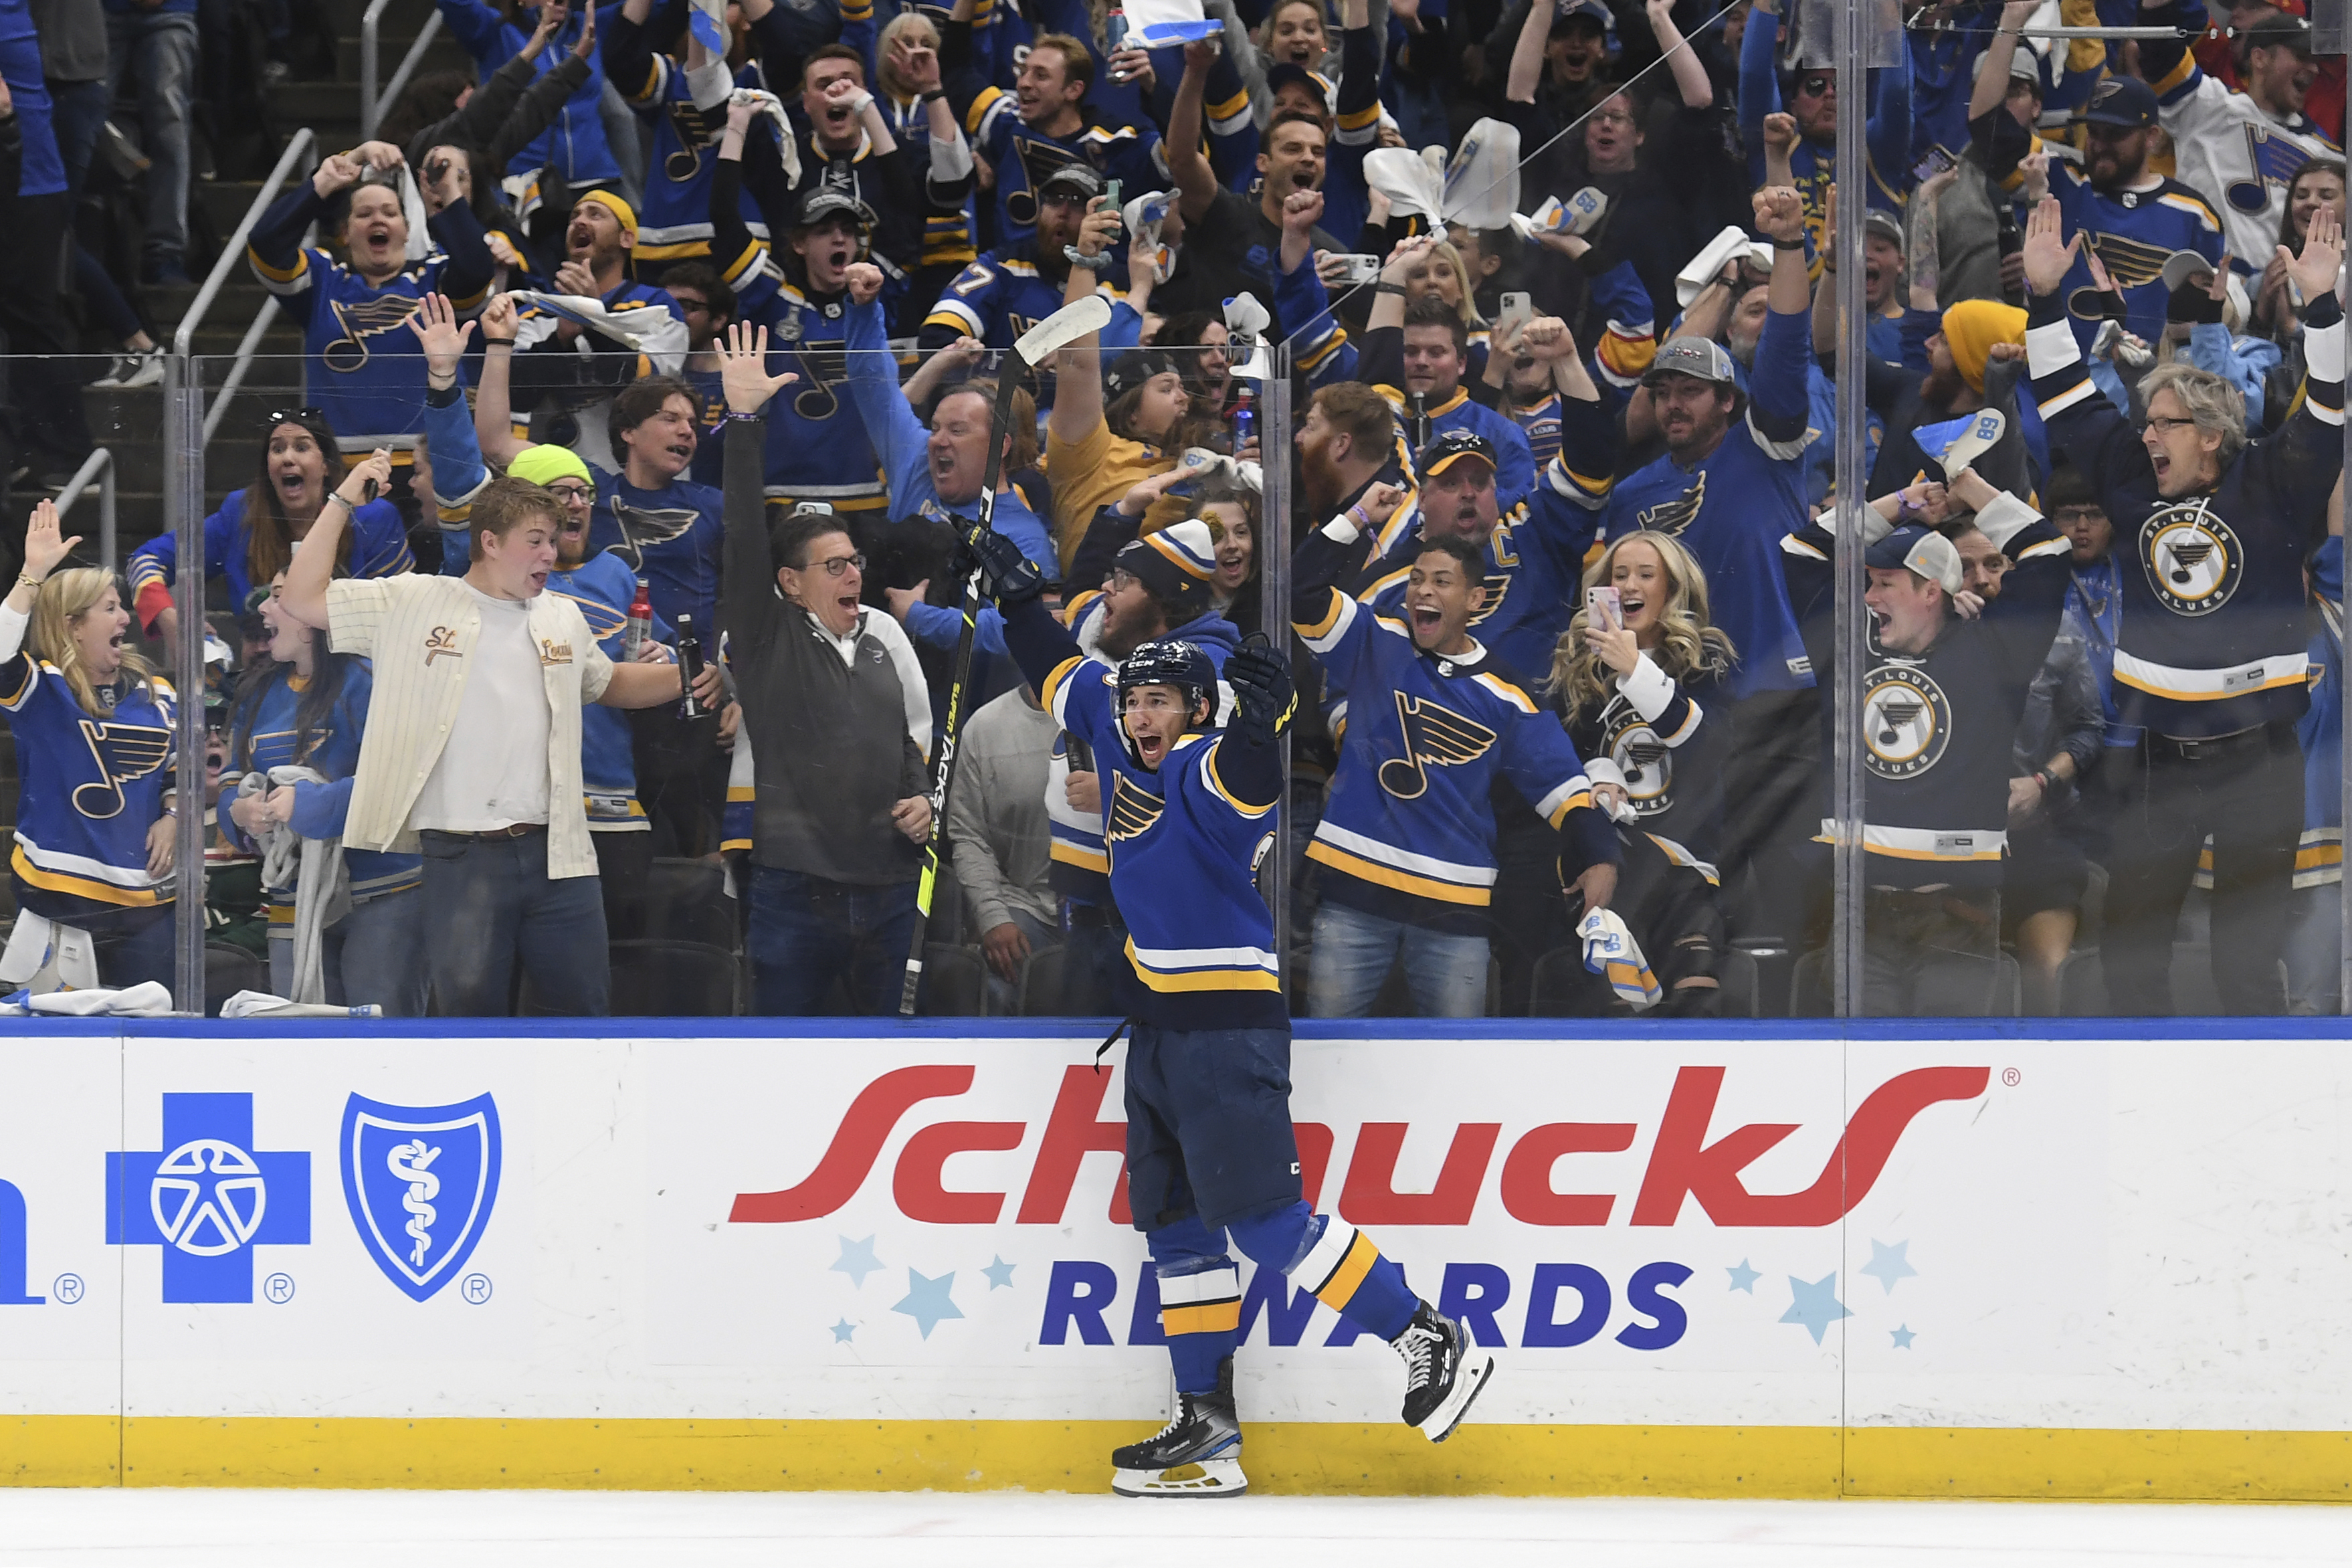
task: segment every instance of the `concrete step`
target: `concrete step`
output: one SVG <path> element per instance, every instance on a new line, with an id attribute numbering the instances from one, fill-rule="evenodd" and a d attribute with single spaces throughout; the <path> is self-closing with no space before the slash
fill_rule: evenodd
<path id="1" fill-rule="evenodd" d="M 312 127 L 322 148 L 334 151 L 352 144 L 358 123 L 360 108 L 355 81 L 291 81 L 280 85 L 272 91 L 272 110 L 281 125 Z"/>
<path id="2" fill-rule="evenodd" d="M 473 58 L 445 27 L 438 32 L 411 79 L 440 70 L 467 68 Z M 415 41 L 416 27 L 404 27 L 395 36 L 388 32 L 379 40 L 380 84 L 389 80 Z M 361 41 L 356 33 L 340 39 L 337 51 L 337 81 L 357 87 L 361 72 Z"/>

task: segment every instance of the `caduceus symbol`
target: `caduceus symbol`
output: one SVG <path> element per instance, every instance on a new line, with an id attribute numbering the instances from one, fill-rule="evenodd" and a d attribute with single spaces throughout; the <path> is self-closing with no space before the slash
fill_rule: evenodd
<path id="1" fill-rule="evenodd" d="M 2168 576 L 2175 584 L 2187 585 L 2192 582 L 2192 570 L 2202 563 L 2214 551 L 2216 544 L 2211 539 L 2200 539 L 2168 543 L 2167 548 L 2175 563 Z"/>
<path id="2" fill-rule="evenodd" d="M 401 1203 L 411 1216 L 404 1230 L 415 1242 L 411 1257 L 412 1265 L 421 1268 L 432 1242 L 428 1232 L 437 1215 L 429 1201 L 438 1194 L 440 1183 L 428 1168 L 442 1152 L 438 1147 L 428 1147 L 421 1138 L 395 1146 L 388 1152 L 386 1163 L 391 1175 L 409 1184 Z"/>

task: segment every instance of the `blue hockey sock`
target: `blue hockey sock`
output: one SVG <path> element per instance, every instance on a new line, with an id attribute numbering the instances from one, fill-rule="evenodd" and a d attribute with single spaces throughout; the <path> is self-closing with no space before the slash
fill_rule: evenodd
<path id="1" fill-rule="evenodd" d="M 1179 1392 L 1190 1394 L 1213 1393 L 1219 1386 L 1219 1365 L 1234 1352 L 1238 1338 L 1240 1291 L 1237 1268 L 1218 1241 L 1195 1216 L 1150 1233 L 1146 1239 L 1153 1259 L 1160 1301 L 1160 1321 Z"/>
<path id="2" fill-rule="evenodd" d="M 1235 1244 L 1257 1263 L 1276 1268 L 1355 1324 L 1391 1341 L 1410 1324 L 1420 1301 L 1405 1282 L 1402 1269 L 1356 1227 L 1336 1217 L 1314 1215 L 1302 1201 L 1274 1214 L 1233 1224 L 1229 1228 Z"/>

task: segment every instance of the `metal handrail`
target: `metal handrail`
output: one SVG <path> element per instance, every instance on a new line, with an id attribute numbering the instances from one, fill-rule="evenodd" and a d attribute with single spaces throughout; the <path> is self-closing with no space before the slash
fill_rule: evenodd
<path id="1" fill-rule="evenodd" d="M 235 357 L 217 392 L 211 400 L 203 422 L 203 435 L 207 447 L 224 418 L 229 404 L 239 390 L 260 344 L 277 314 L 277 300 L 266 298 L 236 352 Z"/>
<path id="2" fill-rule="evenodd" d="M 396 101 L 430 45 L 443 28 L 443 17 L 436 8 L 425 22 L 390 81 L 379 90 L 376 84 L 380 58 L 379 33 L 381 19 L 391 0 L 373 0 L 362 16 L 361 37 L 361 125 L 362 140 L 375 137 L 383 106 Z"/>
<path id="3" fill-rule="evenodd" d="M 95 479 L 99 490 L 100 520 L 100 553 L 102 565 L 110 574 L 117 569 L 117 495 L 115 468 L 110 448 L 100 447 L 93 450 L 57 496 L 53 504 L 61 522 Z"/>
<path id="4" fill-rule="evenodd" d="M 192 354 L 195 332 L 235 266 L 239 264 L 257 220 L 300 160 L 313 149 L 316 140 L 313 131 L 303 127 L 290 140 L 234 232 L 173 334 L 172 352 L 175 357 Z"/>

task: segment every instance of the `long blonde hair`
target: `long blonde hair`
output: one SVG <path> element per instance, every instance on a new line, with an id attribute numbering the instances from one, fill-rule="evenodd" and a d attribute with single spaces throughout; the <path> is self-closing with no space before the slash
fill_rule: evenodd
<path id="1" fill-rule="evenodd" d="M 1451 268 L 1460 291 L 1460 298 L 1453 307 L 1467 329 L 1476 331 L 1488 325 L 1477 310 L 1474 300 L 1474 284 L 1460 252 L 1442 233 L 1422 258 L 1425 265 L 1442 261 Z M 1443 299 L 1433 292 L 1432 297 Z"/>
<path id="2" fill-rule="evenodd" d="M 1648 654 L 1664 674 L 1679 683 L 1701 673 L 1722 678 L 1737 657 L 1728 635 L 1711 624 L 1708 594 L 1704 571 L 1685 546 L 1673 536 L 1645 529 L 1612 542 L 1582 579 L 1583 589 L 1610 584 L 1617 554 L 1629 544 L 1646 543 L 1658 554 L 1668 585 L 1666 600 L 1659 614 L 1660 643 Z M 1610 672 L 1584 640 L 1589 611 L 1580 603 L 1555 647 L 1548 688 L 1560 696 L 1570 718 L 1604 704 L 1612 691 Z"/>
<path id="3" fill-rule="evenodd" d="M 53 571 L 39 587 L 29 619 L 26 642 L 33 656 L 57 668 L 84 711 L 97 717 L 101 711 L 97 697 L 97 683 L 84 665 L 73 634 L 73 623 L 92 611 L 116 580 L 111 573 L 95 566 Z M 134 689 L 151 694 L 155 672 L 139 654 L 127 646 L 122 649 L 120 676 Z"/>

